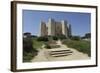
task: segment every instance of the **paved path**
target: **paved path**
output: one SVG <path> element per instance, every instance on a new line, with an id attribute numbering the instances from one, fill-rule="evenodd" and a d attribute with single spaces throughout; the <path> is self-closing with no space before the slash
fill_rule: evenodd
<path id="1" fill-rule="evenodd" d="M 68 48 L 65 44 L 64 46 L 60 41 L 57 41 L 57 45 L 58 45 L 62 46 L 60 48 L 46 49 L 44 48 L 39 50 L 38 54 L 34 59 L 33 57 L 32 62 L 38 62 L 41 61 L 39 62 L 44 61 L 59 61 L 72 60 L 79 60 L 90 59 L 90 57 L 88 57 L 88 55 L 78 51 L 72 48 Z M 72 54 L 67 56 L 57 57 L 50 56 L 48 53 L 51 51 L 56 51 L 57 50 L 68 50 L 72 51 Z"/>
<path id="2" fill-rule="evenodd" d="M 39 52 L 37 56 L 34 56 L 36 57 L 32 59 L 32 62 L 45 61 L 47 61 L 48 60 L 45 55 L 44 52 L 45 54 L 45 50 L 41 49 L 43 50 L 39 50 Z"/>

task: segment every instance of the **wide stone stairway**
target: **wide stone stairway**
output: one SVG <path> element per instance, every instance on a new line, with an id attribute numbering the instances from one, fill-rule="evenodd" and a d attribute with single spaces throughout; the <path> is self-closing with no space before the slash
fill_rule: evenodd
<path id="1" fill-rule="evenodd" d="M 55 51 L 50 51 L 49 55 L 53 57 L 61 57 L 71 55 L 73 52 L 70 50 L 59 50 Z"/>
<path id="2" fill-rule="evenodd" d="M 71 55 L 73 52 L 71 50 L 67 49 L 66 48 L 66 47 L 62 45 L 61 41 L 60 40 L 56 42 L 58 43 L 55 45 L 60 45 L 61 47 L 56 49 L 56 48 L 52 50 L 50 50 L 49 55 L 53 57 L 59 57 Z"/>

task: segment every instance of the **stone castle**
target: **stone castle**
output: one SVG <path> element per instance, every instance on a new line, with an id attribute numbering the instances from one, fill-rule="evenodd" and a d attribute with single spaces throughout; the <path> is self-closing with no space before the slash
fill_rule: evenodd
<path id="1" fill-rule="evenodd" d="M 67 23 L 68 22 L 64 20 L 60 21 L 56 21 L 53 19 L 51 17 L 47 23 L 43 21 L 41 21 L 40 26 L 40 36 L 54 36 L 65 35 L 66 37 L 70 37 L 71 35 L 71 25 Z"/>

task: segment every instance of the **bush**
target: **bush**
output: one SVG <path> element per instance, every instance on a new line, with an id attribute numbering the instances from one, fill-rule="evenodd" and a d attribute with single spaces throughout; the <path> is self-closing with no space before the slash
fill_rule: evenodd
<path id="1" fill-rule="evenodd" d="M 53 40 L 58 40 L 58 37 L 57 36 L 53 36 Z"/>
<path id="2" fill-rule="evenodd" d="M 31 62 L 29 61 L 33 58 L 33 54 L 32 53 L 28 53 L 24 52 L 23 58 L 23 62 Z"/>
<path id="3" fill-rule="evenodd" d="M 46 37 L 39 37 L 38 36 L 37 41 L 43 41 L 47 42 L 48 40 L 48 38 Z"/>
<path id="4" fill-rule="evenodd" d="M 59 37 L 57 38 L 61 40 L 66 39 L 66 36 L 64 35 L 60 35 L 56 37 Z"/>
<path id="5" fill-rule="evenodd" d="M 80 40 L 81 39 L 80 36 L 72 36 L 71 39 L 74 40 Z"/>
<path id="6" fill-rule="evenodd" d="M 49 44 L 45 44 L 45 48 L 50 49 L 51 49 L 51 46 Z"/>
<path id="7" fill-rule="evenodd" d="M 38 52 L 33 46 L 34 43 L 33 43 L 31 38 L 24 38 L 23 41 L 23 62 L 28 62 L 33 58 L 35 57 L 33 56 L 36 56 Z"/>
<path id="8" fill-rule="evenodd" d="M 66 36 L 64 35 L 59 35 L 57 36 L 52 36 L 53 40 L 57 40 L 60 39 L 61 40 L 66 39 Z"/>
<path id="9" fill-rule="evenodd" d="M 33 45 L 32 47 L 33 43 L 31 39 L 32 38 L 24 38 L 23 41 L 23 51 L 27 52 L 27 53 L 32 51 L 33 49 Z"/>

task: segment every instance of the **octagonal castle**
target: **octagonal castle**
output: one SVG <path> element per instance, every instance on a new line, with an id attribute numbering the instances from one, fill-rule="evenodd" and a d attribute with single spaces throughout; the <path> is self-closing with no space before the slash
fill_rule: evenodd
<path id="1" fill-rule="evenodd" d="M 54 36 L 65 35 L 66 37 L 70 37 L 71 35 L 71 26 L 72 25 L 68 24 L 68 22 L 64 20 L 60 21 L 56 21 L 53 19 L 51 17 L 47 23 L 43 21 L 41 21 L 40 26 L 40 36 Z"/>

